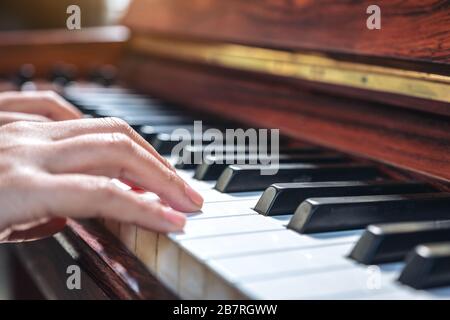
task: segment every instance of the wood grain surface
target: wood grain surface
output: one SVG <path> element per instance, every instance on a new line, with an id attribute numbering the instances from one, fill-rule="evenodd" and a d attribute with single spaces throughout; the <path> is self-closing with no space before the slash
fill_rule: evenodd
<path id="1" fill-rule="evenodd" d="M 289 49 L 310 49 L 387 58 L 392 58 L 446 64 L 450 64 L 450 0 L 381 0 L 375 2 L 371 0 L 243 0 L 141 0 L 134 2 L 124 22 L 135 31 L 146 32 L 156 32 L 180 36 L 184 38 L 189 37 Z M 377 4 L 381 9 L 381 30 L 370 30 L 365 26 L 368 16 L 366 12 L 367 6 Z"/>

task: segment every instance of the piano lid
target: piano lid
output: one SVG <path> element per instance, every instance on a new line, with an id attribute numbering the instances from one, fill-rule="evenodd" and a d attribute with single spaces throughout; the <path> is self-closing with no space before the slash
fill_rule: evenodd
<path id="1" fill-rule="evenodd" d="M 196 0 L 187 2 L 182 0 L 144 0 L 133 3 L 124 21 L 133 31 L 131 46 L 137 52 L 173 58 L 179 60 L 296 79 L 306 87 L 441 114 L 450 115 L 450 5 L 446 2 L 430 0 L 388 1 L 378 1 L 380 29 L 369 29 L 368 24 L 373 16 L 372 1 L 359 0 L 350 2 L 320 0 L 314 1 L 244 1 Z"/>
<path id="2" fill-rule="evenodd" d="M 124 22 L 131 30 L 129 53 L 125 58 L 122 69 L 124 78 L 131 86 L 173 102 L 204 111 L 215 113 L 256 126 L 280 128 L 285 135 L 392 165 L 444 183 L 450 183 L 450 26 L 450 5 L 448 1 L 427 0 L 377 1 L 381 14 L 381 29 L 368 30 L 367 24 L 372 1 L 364 0 L 353 1 L 301 0 L 292 1 L 274 0 L 254 1 L 224 0 L 139 0 L 132 3 Z"/>

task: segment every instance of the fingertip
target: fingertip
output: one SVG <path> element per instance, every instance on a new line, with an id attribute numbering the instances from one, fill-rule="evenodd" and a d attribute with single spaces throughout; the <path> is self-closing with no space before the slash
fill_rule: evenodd
<path id="1" fill-rule="evenodd" d="M 175 231 L 182 230 L 184 227 L 186 223 L 186 216 L 182 213 L 175 210 L 169 207 L 165 207 L 163 210 L 165 220 L 169 223 L 171 231 Z"/>
<path id="2" fill-rule="evenodd" d="M 185 181 L 185 192 L 191 201 L 195 206 L 194 210 L 196 211 L 201 209 L 203 205 L 204 201 L 203 197 L 187 183 Z"/>

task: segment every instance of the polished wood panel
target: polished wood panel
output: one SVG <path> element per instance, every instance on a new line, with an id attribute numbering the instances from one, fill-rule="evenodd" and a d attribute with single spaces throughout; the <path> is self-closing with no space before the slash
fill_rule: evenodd
<path id="1" fill-rule="evenodd" d="M 128 59 L 124 69 L 125 75 L 132 86 L 172 101 L 208 112 L 218 113 L 233 119 L 268 128 L 280 128 L 283 133 L 289 136 L 388 164 L 448 183 L 450 179 L 450 118 L 399 108 L 394 108 L 361 100 L 333 96 L 308 90 L 288 81 L 279 78 L 229 70 L 224 70 L 161 59 L 149 59 L 136 56 Z"/>
<path id="2" fill-rule="evenodd" d="M 16 73 L 20 66 L 24 64 L 33 64 L 36 69 L 36 76 L 41 77 L 47 77 L 51 69 L 57 63 L 61 63 L 71 64 L 77 67 L 78 76 L 83 77 L 87 75 L 91 72 L 93 67 L 106 64 L 117 65 L 122 56 L 125 43 L 128 38 L 128 31 L 125 27 L 117 26 L 112 27 L 107 27 L 85 28 L 79 31 L 71 31 L 63 29 L 52 30 L 20 31 L 0 32 L 0 76 L 10 76 Z"/>
<path id="3" fill-rule="evenodd" d="M 15 250 L 31 276 L 35 281 L 46 298 L 55 299 L 121 299 L 125 300 L 136 299 L 176 299 L 177 297 L 157 280 L 138 259 L 135 255 L 128 251 L 122 243 L 101 225 L 97 222 L 88 220 L 82 221 L 69 221 L 68 225 L 64 231 L 54 237 L 34 242 L 15 245 Z M 66 270 L 68 265 L 79 265 L 82 270 L 82 290 L 67 290 L 66 283 Z"/>
<path id="4" fill-rule="evenodd" d="M 245 1 L 239 0 L 141 0 L 134 2 L 124 22 L 136 32 L 154 32 L 174 35 L 185 38 L 193 37 L 204 39 L 290 49 L 306 49 L 344 53 L 377 57 L 413 60 L 417 62 L 431 62 L 443 65 L 450 64 L 450 2 L 445 0 L 383 0 L 374 2 L 370 0 L 341 1 L 329 0 L 249 0 Z M 373 31 L 366 28 L 366 8 L 372 4 L 380 5 L 382 14 L 382 29 Z M 447 66 L 444 72 L 450 74 Z"/>
<path id="5" fill-rule="evenodd" d="M 82 269 L 81 272 L 81 290 L 69 290 L 66 285 L 66 281 L 68 276 L 66 272 L 68 266 L 79 264 L 68 253 L 63 250 L 58 242 L 53 238 L 48 238 L 43 240 L 33 242 L 14 245 L 13 251 L 26 271 L 28 277 L 28 281 L 33 281 L 37 288 L 44 298 L 49 299 L 69 300 L 76 299 L 90 299 L 105 300 L 109 299 L 108 297 L 98 284 L 95 278 L 92 277 Z M 33 287 L 32 283 L 25 283 L 21 279 L 21 284 L 27 287 Z M 23 295 L 24 288 L 18 288 L 20 294 Z M 27 294 L 24 298 L 37 298 L 37 295 L 31 297 Z"/>

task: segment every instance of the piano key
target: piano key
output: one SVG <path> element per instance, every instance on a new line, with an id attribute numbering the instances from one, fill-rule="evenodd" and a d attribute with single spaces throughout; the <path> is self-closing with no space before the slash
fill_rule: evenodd
<path id="1" fill-rule="evenodd" d="M 134 108 L 128 109 L 104 109 L 95 111 L 95 116 L 100 117 L 114 117 L 123 118 L 128 116 L 133 117 L 149 117 L 170 116 L 179 115 L 180 113 L 176 111 L 172 110 L 157 109 L 147 108 Z"/>
<path id="2" fill-rule="evenodd" d="M 180 146 L 179 151 L 181 152 L 184 147 L 188 146 L 186 145 L 201 144 L 209 145 L 215 140 L 213 139 L 210 140 L 206 138 L 201 134 L 197 134 L 190 132 L 185 135 L 177 135 L 166 133 L 160 133 L 150 141 L 152 145 L 160 154 L 165 155 L 169 155 L 173 150 L 176 146 Z"/>
<path id="3" fill-rule="evenodd" d="M 217 202 L 208 202 L 203 205 L 201 211 L 188 214 L 187 220 L 200 219 L 211 218 L 233 216 L 244 215 L 257 214 L 252 208 L 257 200 L 243 200 L 241 201 Z"/>
<path id="4" fill-rule="evenodd" d="M 185 239 L 180 242 L 180 246 L 194 256 L 198 257 L 202 261 L 217 258 L 231 257 L 239 255 L 244 256 L 257 253 L 296 249 L 320 247 L 339 244 L 349 243 L 353 243 L 361 236 L 362 231 L 358 230 L 327 233 L 311 235 L 301 235 L 285 228 L 271 231 L 253 232 L 229 235 L 216 235 L 208 238 L 192 239 Z"/>
<path id="5" fill-rule="evenodd" d="M 181 253 L 180 248 L 177 244 L 181 240 L 193 238 L 204 238 L 216 235 L 228 235 L 249 232 L 258 232 L 268 230 L 277 230 L 282 229 L 279 225 L 264 217 L 254 214 L 252 215 L 247 215 L 223 217 L 216 218 L 188 220 L 183 232 L 171 233 L 167 235 L 160 235 L 158 239 L 156 272 L 163 281 L 172 289 L 177 291 L 179 282 L 179 265 Z"/>
<path id="6" fill-rule="evenodd" d="M 215 188 L 222 192 L 233 192 L 263 190 L 272 184 L 276 183 L 295 182 L 335 181 L 344 180 L 371 180 L 376 178 L 379 174 L 376 168 L 371 166 L 356 164 L 326 164 L 322 165 L 306 164 L 281 164 L 277 166 L 278 170 L 275 174 L 261 174 L 269 167 L 262 165 L 231 165 L 225 169 L 216 184 Z"/>
<path id="7" fill-rule="evenodd" d="M 211 272 L 206 267 L 211 259 L 218 258 L 241 256 L 245 256 L 264 252 L 268 253 L 289 250 L 293 248 L 305 248 L 316 247 L 344 243 L 349 245 L 355 241 L 358 235 L 354 233 L 343 232 L 338 235 L 333 233 L 334 237 L 324 236 L 302 236 L 285 229 L 274 231 L 261 231 L 230 235 L 226 235 L 184 240 L 178 243 L 181 247 L 181 253 L 178 260 L 179 266 L 178 279 L 180 294 L 184 294 L 189 297 L 208 297 L 206 298 L 219 297 L 236 298 L 235 289 L 229 286 L 222 280 L 222 277 L 218 277 L 216 272 Z M 233 295 L 228 291 L 232 289 Z M 211 292 L 212 287 L 214 287 L 214 292 Z M 193 283 L 198 284 L 193 287 Z"/>
<path id="8" fill-rule="evenodd" d="M 120 225 L 119 238 L 122 242 L 128 249 L 129 250 L 134 253 L 136 249 L 136 233 L 137 229 L 136 225 L 130 224 L 120 223 Z"/>
<path id="9" fill-rule="evenodd" d="M 122 87 L 107 87 L 90 84 L 88 85 L 82 85 L 78 83 L 70 83 L 64 87 L 64 95 L 72 96 L 76 96 L 81 95 L 86 93 L 107 95 L 112 93 L 117 94 L 133 94 L 134 92 L 130 89 Z"/>
<path id="10" fill-rule="evenodd" d="M 100 93 L 102 94 L 94 93 L 89 93 L 85 93 L 72 95 L 73 94 L 66 94 L 65 98 L 71 101 L 76 103 L 74 104 L 87 102 L 99 104 L 114 104 L 118 105 L 143 104 L 150 104 L 159 102 L 157 99 L 153 99 L 143 95 L 135 94 L 110 93 L 108 94 Z"/>
<path id="11" fill-rule="evenodd" d="M 349 256 L 353 259 L 364 264 L 376 264 L 403 260 L 407 253 L 419 244 L 424 243 L 450 241 L 450 221 L 433 221 L 429 222 L 414 222 L 373 225 L 369 225 L 354 247 Z"/>
<path id="12" fill-rule="evenodd" d="M 315 198 L 308 199 L 299 206 L 288 226 L 291 229 L 301 233 L 323 232 L 363 228 L 370 224 L 413 221 L 440 220 L 450 219 L 450 193 L 443 193 L 404 194 L 406 195 L 386 195 L 343 197 Z"/>
<path id="13" fill-rule="evenodd" d="M 370 195 L 393 194 L 418 193 L 436 191 L 429 185 L 423 183 L 413 182 L 389 181 L 332 181 L 330 182 L 298 183 L 278 183 L 267 188 L 255 207 L 255 211 L 261 214 L 270 216 L 293 213 L 302 202 L 309 198 L 339 196 L 351 196 Z"/>
<path id="14" fill-rule="evenodd" d="M 450 242 L 443 242 L 445 243 L 428 244 L 418 246 L 409 254 L 404 268 L 398 280 L 402 283 L 417 289 L 422 289 L 446 286 L 450 285 Z"/>
<path id="15" fill-rule="evenodd" d="M 156 111 L 163 111 L 168 109 L 168 107 L 164 105 L 157 104 L 141 103 L 124 104 L 114 103 L 98 103 L 90 101 L 84 102 L 75 102 L 74 104 L 81 110 L 85 113 L 89 114 L 94 115 L 98 112 L 105 112 L 111 110 L 117 111 L 120 110 L 126 110 L 134 112 L 138 112 L 144 110 L 150 109 Z"/>
<path id="16" fill-rule="evenodd" d="M 305 248 L 292 250 L 269 252 L 214 259 L 208 262 L 208 266 L 210 266 L 229 281 L 234 282 L 242 282 L 251 281 L 292 274 L 299 275 L 313 272 L 317 272 L 352 266 L 351 262 L 343 257 L 351 250 L 352 243 L 346 243 L 327 246 L 323 246 L 316 248 Z"/>
<path id="17" fill-rule="evenodd" d="M 156 269 L 156 258 L 158 237 L 158 233 L 151 231 L 138 227 L 136 231 L 136 255 L 144 264 L 148 269 L 152 271 Z"/>
<path id="18" fill-rule="evenodd" d="M 194 169 L 198 165 L 202 163 L 206 146 L 202 145 L 195 146 L 191 145 L 186 145 L 183 149 L 180 156 L 177 160 L 175 167 L 178 169 Z M 223 145 L 215 149 L 216 153 L 229 154 L 255 154 L 258 150 L 258 146 L 254 145 Z"/>
<path id="19" fill-rule="evenodd" d="M 236 164 L 269 164 L 278 161 L 278 163 L 339 163 L 344 161 L 347 159 L 341 155 L 335 154 L 320 154 L 316 155 L 304 154 L 282 154 L 275 156 L 270 155 L 268 156 L 263 155 L 263 156 L 252 154 L 247 155 L 243 154 L 238 155 L 228 156 L 207 156 L 202 164 L 198 166 L 194 178 L 200 180 L 217 180 L 221 174 L 229 165 Z"/>
<path id="20" fill-rule="evenodd" d="M 380 274 L 374 276 L 375 282 L 371 284 L 371 269 L 367 268 L 337 268 L 335 271 L 333 268 L 319 272 L 281 277 L 277 277 L 256 281 L 250 281 L 236 284 L 247 295 L 257 299 L 344 299 L 350 297 L 362 299 L 368 299 L 376 295 L 401 290 L 401 288 L 394 280 L 401 268 L 401 264 L 396 264 L 391 266 L 388 270 L 381 270 Z"/>
<path id="21" fill-rule="evenodd" d="M 224 202 L 228 203 L 236 201 L 251 200 L 253 203 L 253 208 L 256 203 L 261 195 L 261 192 L 252 192 L 232 193 L 224 194 L 212 189 L 207 190 L 199 190 L 199 192 L 203 197 L 205 203 Z"/>
<path id="22" fill-rule="evenodd" d="M 191 238 L 197 238 L 227 234 L 227 235 L 239 233 L 252 232 L 270 230 L 278 230 L 284 228 L 270 219 L 254 214 L 250 214 L 248 215 L 233 216 L 208 219 L 200 219 L 188 220 L 183 231 L 169 234 L 170 238 L 178 241 Z"/>
<path id="23" fill-rule="evenodd" d="M 160 134 L 164 133 L 169 134 L 178 129 L 184 129 L 190 131 L 188 132 L 193 132 L 194 130 L 194 126 L 190 124 L 186 125 L 151 125 L 142 126 L 139 131 L 142 137 L 148 141 L 152 141 L 158 134 Z"/>
<path id="24" fill-rule="evenodd" d="M 179 158 L 176 163 L 175 167 L 179 169 L 193 169 L 203 163 L 205 147 L 204 145 L 196 146 L 186 145 L 183 149 Z M 235 155 L 258 155 L 259 145 L 225 145 L 223 146 L 219 146 L 215 151 L 215 155 L 219 155 L 225 157 Z M 280 147 L 278 153 L 287 155 L 296 154 L 312 155 L 319 154 L 324 151 L 315 147 Z M 261 152 L 261 156 L 267 156 L 268 152 Z"/>
<path id="25" fill-rule="evenodd" d="M 205 181 L 201 181 L 193 179 L 192 178 L 192 177 L 194 173 L 195 172 L 191 171 L 178 170 L 177 172 L 179 176 L 187 181 L 191 187 L 200 192 L 212 190 L 215 190 L 211 188 L 213 188 L 215 184 L 215 182 Z"/>
<path id="26" fill-rule="evenodd" d="M 147 116 L 143 117 L 137 116 L 126 116 L 121 118 L 124 120 L 132 127 L 136 130 L 139 130 L 141 126 L 148 125 L 165 125 L 188 124 L 194 121 L 190 118 L 179 116 Z"/>

